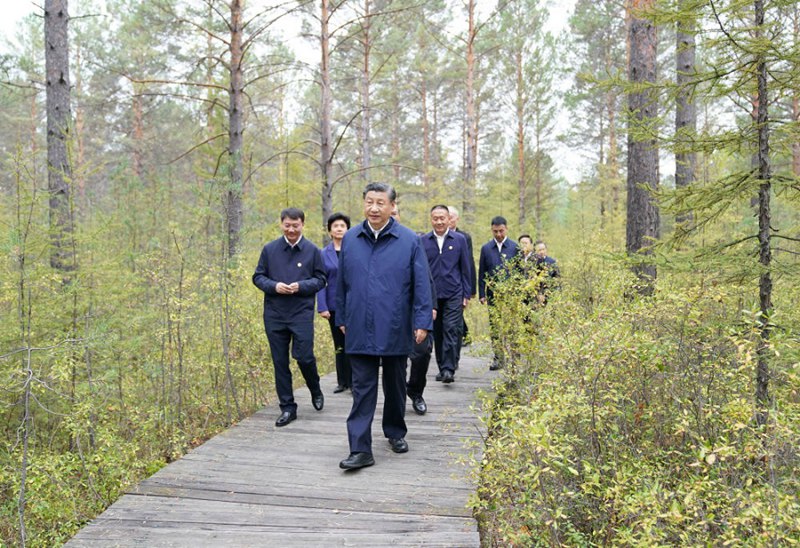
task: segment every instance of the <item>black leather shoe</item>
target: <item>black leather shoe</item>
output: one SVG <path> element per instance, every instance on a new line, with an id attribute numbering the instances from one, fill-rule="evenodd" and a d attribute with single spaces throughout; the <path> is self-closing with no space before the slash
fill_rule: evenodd
<path id="1" fill-rule="evenodd" d="M 445 383 L 452 383 L 454 380 L 453 372 L 449 370 L 443 370 L 442 373 L 442 382 Z"/>
<path id="2" fill-rule="evenodd" d="M 341 469 L 352 470 L 374 465 L 374 459 L 372 454 L 363 452 L 353 452 L 344 460 L 340 461 L 339 466 Z"/>
<path id="3" fill-rule="evenodd" d="M 324 396 L 322 392 L 319 393 L 319 394 L 312 396 L 312 404 L 314 408 L 318 411 L 322 410 L 324 406 Z"/>
<path id="4" fill-rule="evenodd" d="M 276 427 L 281 427 L 286 425 L 293 421 L 297 418 L 296 412 L 287 411 L 283 411 L 275 423 Z"/>
<path id="5" fill-rule="evenodd" d="M 419 397 L 412 397 L 412 407 L 418 415 L 424 415 L 427 411 L 427 407 L 426 403 L 422 397 L 418 396 Z"/>
<path id="6" fill-rule="evenodd" d="M 333 392 L 336 393 L 340 393 L 346 390 L 348 388 L 342 385 L 337 385 Z"/>
<path id="7" fill-rule="evenodd" d="M 442 381 L 443 379 L 443 373 L 441 372 L 437 374 L 435 378 L 436 381 Z"/>
<path id="8" fill-rule="evenodd" d="M 392 450 L 396 453 L 403 453 L 408 452 L 409 448 L 407 442 L 402 438 L 389 438 L 388 440 Z"/>

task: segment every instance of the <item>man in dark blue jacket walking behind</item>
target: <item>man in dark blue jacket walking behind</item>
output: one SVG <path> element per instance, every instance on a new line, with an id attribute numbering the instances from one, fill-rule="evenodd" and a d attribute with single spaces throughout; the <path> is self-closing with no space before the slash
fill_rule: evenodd
<path id="1" fill-rule="evenodd" d="M 427 260 L 417 234 L 390 218 L 397 198 L 393 186 L 383 183 L 370 183 L 363 192 L 365 220 L 348 231 L 342 242 L 336 296 L 336 322 L 345 332 L 345 350 L 351 361 L 353 405 L 347 420 L 350 455 L 339 463 L 342 469 L 351 470 L 373 465 L 371 426 L 377 403 L 379 367 L 383 367 L 382 383 L 384 395 L 382 428 L 392 450 L 397 453 L 407 452 L 405 413 L 406 401 L 406 364 L 413 342 L 422 343 L 432 328 L 432 302 Z"/>
<path id="2" fill-rule="evenodd" d="M 281 212 L 281 226 L 283 236 L 265 245 L 261 253 L 258 265 L 253 276 L 253 283 L 264 292 L 264 324 L 271 352 L 275 375 L 275 382 L 281 413 L 275 424 L 279 427 L 285 426 L 297 418 L 297 405 L 294 400 L 289 356 L 290 342 L 292 355 L 296 360 L 312 397 L 312 405 L 317 411 L 322 410 L 324 403 L 316 361 L 313 351 L 314 343 L 313 328 L 315 294 L 326 285 L 326 276 L 320 251 L 314 244 L 303 237 L 304 215 L 302 210 L 288 207 Z"/>
<path id="3" fill-rule="evenodd" d="M 436 288 L 437 300 L 435 304 L 437 311 L 436 319 L 434 323 L 434 340 L 436 360 L 439 368 L 437 379 L 445 383 L 453 383 L 455 370 L 457 370 L 464 325 L 463 312 L 471 295 L 471 271 L 466 239 L 460 234 L 449 229 L 449 211 L 446 205 L 435 205 L 431 210 L 431 221 L 433 230 L 421 238 Z"/>

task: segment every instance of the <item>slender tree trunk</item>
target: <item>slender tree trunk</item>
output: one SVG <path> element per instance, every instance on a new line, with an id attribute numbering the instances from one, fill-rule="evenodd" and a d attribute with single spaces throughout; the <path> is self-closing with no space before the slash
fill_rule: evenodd
<path id="1" fill-rule="evenodd" d="M 370 127 L 371 123 L 370 96 L 370 74 L 371 38 L 371 0 L 364 0 L 363 46 L 363 61 L 361 79 L 361 123 L 360 130 L 362 169 L 362 178 L 365 185 L 370 179 L 369 168 L 371 164 L 371 142 Z"/>
<path id="2" fill-rule="evenodd" d="M 468 0 L 467 6 L 468 14 L 468 27 L 466 47 L 466 141 L 464 179 L 464 187 L 462 209 L 465 222 L 468 226 L 474 223 L 475 211 L 475 206 L 474 202 L 475 194 L 478 139 L 477 126 L 478 127 L 475 91 L 475 53 L 474 49 L 477 32 L 475 21 L 476 0 Z"/>
<path id="3" fill-rule="evenodd" d="M 420 88 L 421 102 L 422 139 L 423 143 L 422 176 L 424 192 L 427 199 L 431 200 L 432 196 L 430 185 L 430 164 L 431 160 L 430 151 L 430 128 L 428 116 L 428 98 L 426 76 L 423 72 L 421 76 Z"/>
<path id="4" fill-rule="evenodd" d="M 225 197 L 225 218 L 226 224 L 228 256 L 233 257 L 238 253 L 241 232 L 243 221 L 242 198 L 243 186 L 243 115 L 244 93 L 242 18 L 243 14 L 242 0 L 232 0 L 230 5 L 231 13 L 230 28 L 231 32 L 230 53 L 229 126 L 229 143 L 228 147 L 230 178 Z"/>
<path id="5" fill-rule="evenodd" d="M 684 188 L 692 184 L 696 177 L 696 153 L 691 150 L 697 127 L 697 120 L 696 107 L 693 91 L 690 86 L 695 67 L 696 50 L 695 43 L 695 21 L 682 21 L 677 22 L 676 45 L 676 81 L 678 89 L 678 95 L 676 99 L 676 137 L 679 149 L 675 155 L 675 182 L 676 188 Z M 693 215 L 689 212 L 676 217 L 676 223 L 681 224 L 690 223 Z M 681 3 L 686 4 L 686 0 Z"/>
<path id="6" fill-rule="evenodd" d="M 73 231 L 73 221 L 71 203 L 71 191 L 72 173 L 68 153 L 71 120 L 68 42 L 68 0 L 45 0 L 45 45 L 48 167 L 49 215 L 50 216 L 51 246 L 50 263 L 52 267 L 64 273 L 75 270 L 74 251 L 71 246 L 71 238 Z"/>
<path id="7" fill-rule="evenodd" d="M 757 128 L 758 136 L 758 175 L 760 183 L 758 196 L 759 242 L 759 262 L 761 266 L 759 285 L 760 311 L 760 339 L 757 351 L 757 380 L 756 385 L 757 421 L 758 425 L 765 425 L 768 419 L 771 400 L 769 393 L 770 374 L 769 369 L 769 344 L 771 333 L 770 318 L 772 310 L 771 245 L 771 220 L 770 203 L 771 181 L 768 105 L 767 66 L 763 54 L 759 54 L 756 63 L 758 90 Z M 755 20 L 757 37 L 761 37 L 764 24 L 765 9 L 763 0 L 755 0 Z"/>
<path id="8" fill-rule="evenodd" d="M 631 255 L 651 255 L 650 247 L 659 236 L 659 211 L 652 192 L 658 188 L 659 162 L 656 140 L 651 134 L 656 132 L 657 104 L 656 95 L 652 91 L 639 90 L 628 93 L 629 115 L 632 119 L 628 134 L 628 156 L 626 250 Z M 629 28 L 630 55 L 629 62 L 629 79 L 631 84 L 652 84 L 656 81 L 657 46 L 656 27 L 652 22 L 642 17 L 642 12 L 654 7 L 654 0 L 632 0 Z M 640 280 L 639 293 L 651 295 L 657 268 L 652 264 L 639 264 L 633 268 Z"/>
<path id="9" fill-rule="evenodd" d="M 331 120 L 332 101 L 330 79 L 330 36 L 329 32 L 330 0 L 321 0 L 321 30 L 320 34 L 321 54 L 320 74 L 321 78 L 320 141 L 320 163 L 322 175 L 322 221 L 324 228 L 327 228 L 327 219 L 333 213 L 332 204 L 333 176 L 333 158 Z"/>
<path id="10" fill-rule="evenodd" d="M 795 177 L 800 177 L 800 141 L 797 141 L 792 144 L 792 170 Z M 796 3 L 793 5 L 793 33 L 795 47 L 800 43 L 800 9 Z M 792 101 L 792 119 L 795 123 L 800 122 L 800 93 L 795 91 Z"/>
<path id="11" fill-rule="evenodd" d="M 516 131 L 517 149 L 518 158 L 517 162 L 518 204 L 518 226 L 521 230 L 525 225 L 526 219 L 527 187 L 526 172 L 525 149 L 525 94 L 523 76 L 523 58 L 522 51 L 518 49 L 515 53 L 516 87 L 516 109 L 517 127 Z"/>

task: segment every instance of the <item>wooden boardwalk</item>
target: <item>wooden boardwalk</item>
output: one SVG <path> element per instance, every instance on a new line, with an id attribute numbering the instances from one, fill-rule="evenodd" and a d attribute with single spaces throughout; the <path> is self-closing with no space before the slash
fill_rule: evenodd
<path id="1" fill-rule="evenodd" d="M 437 368 L 433 359 L 425 395 L 430 411 L 424 416 L 415 415 L 409 401 L 407 412 L 409 453 L 393 454 L 380 429 L 381 395 L 373 427 L 373 449 L 376 465 L 349 473 L 338 469 L 338 462 L 349 454 L 345 421 L 352 401 L 349 392 L 334 395 L 335 373 L 321 379 L 326 401 L 322 412 L 313 410 L 306 387 L 295 390 L 299 419 L 285 427 L 276 429 L 277 406 L 271 406 L 218 435 L 133 488 L 77 534 L 66 546 L 269 546 L 274 547 L 363 546 L 479 547 L 477 525 L 466 505 L 473 488 L 464 458 L 471 450 L 480 451 L 482 431 L 475 395 L 477 388 L 489 389 L 494 375 L 484 361 L 464 355 L 454 383 L 447 386 L 433 380 Z"/>

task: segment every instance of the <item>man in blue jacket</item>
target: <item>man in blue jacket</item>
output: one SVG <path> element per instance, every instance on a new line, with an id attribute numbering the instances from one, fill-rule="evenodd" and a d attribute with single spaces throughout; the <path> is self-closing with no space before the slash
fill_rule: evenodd
<path id="1" fill-rule="evenodd" d="M 434 328 L 434 345 L 437 364 L 440 372 L 436 379 L 446 383 L 453 383 L 455 370 L 458 366 L 458 359 L 463 332 L 463 311 L 468 304 L 471 292 L 469 257 L 466 239 L 460 234 L 449 229 L 450 215 L 446 205 L 434 205 L 430 213 L 433 230 L 422 237 L 422 241 L 436 288 L 437 300 L 436 306 L 437 312 Z"/>
<path id="2" fill-rule="evenodd" d="M 303 238 L 304 212 L 294 207 L 282 210 L 280 217 L 283 236 L 265 245 L 262 250 L 258 264 L 252 279 L 254 284 L 264 292 L 264 324 L 271 352 L 275 375 L 275 381 L 281 414 L 275 424 L 279 427 L 285 426 L 297 418 L 297 405 L 294 401 L 290 366 L 289 349 L 291 343 L 292 357 L 296 360 L 312 397 L 312 405 L 317 411 L 322 410 L 324 403 L 314 352 L 314 341 L 313 330 L 315 294 L 326 285 L 326 277 L 320 250 L 311 242 Z"/>
<path id="3" fill-rule="evenodd" d="M 480 303 L 489 305 L 490 332 L 494 351 L 494 358 L 490 370 L 500 369 L 504 364 L 504 352 L 499 337 L 499 329 L 498 320 L 492 310 L 493 302 L 493 293 L 491 287 L 491 283 L 503 269 L 507 268 L 507 263 L 515 257 L 519 251 L 518 244 L 507 237 L 507 220 L 501 216 L 496 216 L 491 220 L 492 239 L 482 246 L 479 259 L 478 284 Z"/>
<path id="4" fill-rule="evenodd" d="M 383 183 L 369 183 L 363 192 L 365 220 L 348 231 L 343 239 L 336 296 L 336 322 L 345 332 L 345 349 L 351 360 L 353 405 L 347 420 L 350 455 L 339 463 L 342 469 L 351 470 L 373 465 L 371 426 L 377 403 L 379 367 L 383 367 L 384 404 L 382 426 L 392 450 L 397 453 L 407 452 L 405 413 L 407 359 L 414 341 L 421 343 L 432 328 L 432 303 L 427 261 L 418 236 L 390 217 L 397 198 L 393 186 Z"/>

